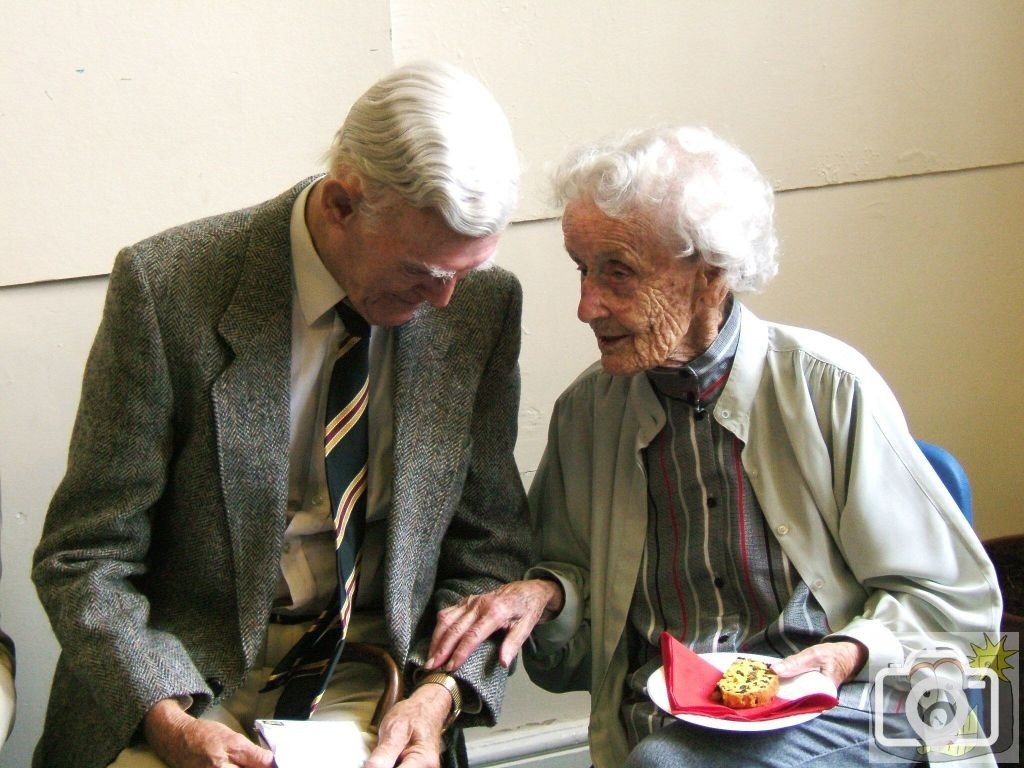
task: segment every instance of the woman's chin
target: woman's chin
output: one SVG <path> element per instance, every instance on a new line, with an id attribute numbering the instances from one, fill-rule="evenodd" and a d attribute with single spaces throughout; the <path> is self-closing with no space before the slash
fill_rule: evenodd
<path id="1" fill-rule="evenodd" d="M 602 354 L 601 361 L 602 365 L 606 372 L 612 375 L 633 375 L 640 372 L 645 369 L 638 366 L 635 360 L 623 355 L 609 352 Z"/>

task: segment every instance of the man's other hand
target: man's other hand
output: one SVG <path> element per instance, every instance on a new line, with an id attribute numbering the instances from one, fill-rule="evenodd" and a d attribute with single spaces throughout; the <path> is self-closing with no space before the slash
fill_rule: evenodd
<path id="1" fill-rule="evenodd" d="M 272 752 L 261 748 L 242 735 L 220 723 L 198 719 L 186 713 L 175 699 L 165 699 L 154 705 L 146 714 L 144 724 L 147 740 L 153 752 L 172 768 L 274 768 L 274 757 Z"/>
<path id="2" fill-rule="evenodd" d="M 404 768 L 438 768 L 440 764 L 441 734 L 452 705 L 452 695 L 441 685 L 429 684 L 415 689 L 409 698 L 399 702 L 384 717 L 378 729 L 378 744 L 364 764 L 364 768 L 392 768 L 398 763 Z"/>

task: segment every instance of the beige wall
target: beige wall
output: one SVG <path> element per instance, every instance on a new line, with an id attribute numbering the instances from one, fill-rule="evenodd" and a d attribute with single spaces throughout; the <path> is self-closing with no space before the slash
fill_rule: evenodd
<path id="1" fill-rule="evenodd" d="M 1024 530 L 1024 473 L 1020 456 L 1024 453 L 1024 307 L 1017 294 L 1024 281 L 1024 164 L 789 192 L 780 196 L 778 211 L 784 253 L 779 277 L 763 294 L 748 301 L 760 315 L 788 323 L 815 327 L 845 340 L 861 350 L 885 376 L 902 403 L 913 434 L 947 447 L 962 461 L 974 490 L 975 528 L 984 539 Z"/>
<path id="2" fill-rule="evenodd" d="M 596 353 L 588 331 L 574 319 L 576 274 L 560 249 L 560 228 L 543 196 L 544 167 L 570 145 L 631 126 L 660 122 L 705 123 L 746 147 L 778 187 L 783 268 L 775 284 L 748 302 L 766 318 L 821 328 L 856 345 L 882 370 L 904 404 L 914 434 L 953 448 L 969 471 L 976 494 L 976 528 L 983 537 L 1024 530 L 1020 456 L 1024 431 L 1024 366 L 1021 353 L 1024 216 L 1024 6 L 1019 2 L 679 2 L 667 0 L 468 3 L 458 0 L 373 0 L 364 4 L 324 3 L 293 17 L 269 0 L 232 4 L 163 0 L 134 4 L 129 16 L 117 2 L 54 3 L 45 15 L 26 0 L 7 3 L 0 31 L 0 169 L 7 182 L 0 229 L 6 236 L 0 271 L 0 453 L 4 572 L 0 593 L 3 624 L 19 645 L 19 720 L 0 766 L 24 766 L 39 731 L 56 646 L 27 577 L 47 502 L 61 474 L 84 359 L 99 317 L 107 270 L 117 247 L 177 221 L 265 199 L 312 169 L 351 98 L 389 66 L 423 56 L 443 56 L 481 75 L 507 107 L 528 170 L 520 219 L 502 243 L 500 261 L 520 275 L 526 292 L 522 365 L 525 386 L 517 458 L 527 481 L 537 464 L 553 397 Z M 515 723 L 577 715 L 586 703 L 539 698 L 518 675 L 510 717 Z"/>
<path id="3" fill-rule="evenodd" d="M 0 266 L 0 285 L 106 273 L 116 248 L 183 221 L 249 205 L 318 170 L 323 149 L 355 97 L 392 65 L 388 2 L 317 3 L 315 12 L 292 13 L 292 4 L 262 0 L 214 4 L 200 0 L 146 0 L 128 5 L 118 0 L 92 0 L 88 2 L 5 0 L 0 34 L 3 68 L 0 77 L 0 137 L 6 150 L 0 157 L 3 179 L 18 179 L 18 206 L 4 206 L 0 218 L 6 251 Z M 48 227 L 46 247 L 39 248 L 39 227 L 59 216 L 61 227 Z"/>

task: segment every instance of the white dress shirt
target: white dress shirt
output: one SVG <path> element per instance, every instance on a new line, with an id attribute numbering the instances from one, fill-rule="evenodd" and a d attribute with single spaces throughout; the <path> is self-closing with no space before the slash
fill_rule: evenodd
<path id="1" fill-rule="evenodd" d="M 288 518 L 281 560 L 281 576 L 275 601 L 274 613 L 305 616 L 318 613 L 332 596 L 337 580 L 331 506 L 325 477 L 323 431 L 327 391 L 334 356 L 345 330 L 333 307 L 347 295 L 326 269 L 316 251 L 305 220 L 305 206 L 314 182 L 299 195 L 293 207 L 290 229 L 293 281 Z M 371 331 L 367 523 L 356 608 L 379 609 L 382 604 L 382 576 L 380 571 L 387 514 L 391 495 L 393 334 L 390 328 L 374 327 Z"/>

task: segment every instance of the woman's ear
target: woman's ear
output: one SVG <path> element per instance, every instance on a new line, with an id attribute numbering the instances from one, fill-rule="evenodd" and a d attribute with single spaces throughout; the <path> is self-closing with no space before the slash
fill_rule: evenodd
<path id="1" fill-rule="evenodd" d="M 725 270 L 709 264 L 702 259 L 702 267 L 698 282 L 698 290 L 700 294 L 700 300 L 706 307 L 711 308 L 721 307 L 729 294 L 729 287 Z"/>

